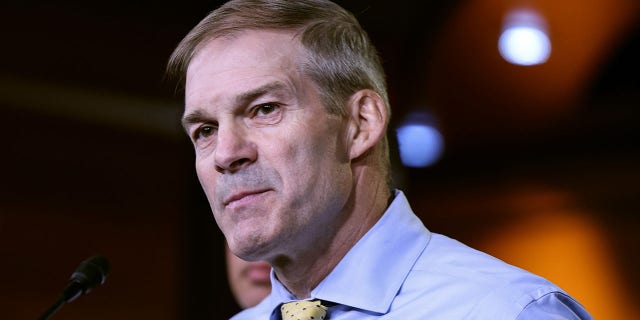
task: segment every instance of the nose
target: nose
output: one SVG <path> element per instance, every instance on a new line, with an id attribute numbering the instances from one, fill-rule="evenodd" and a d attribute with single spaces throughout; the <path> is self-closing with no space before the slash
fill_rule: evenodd
<path id="1" fill-rule="evenodd" d="M 254 162 L 257 157 L 257 152 L 255 143 L 251 141 L 247 128 L 240 124 L 233 124 L 219 126 L 214 158 L 216 171 L 223 173 L 232 173 Z"/>

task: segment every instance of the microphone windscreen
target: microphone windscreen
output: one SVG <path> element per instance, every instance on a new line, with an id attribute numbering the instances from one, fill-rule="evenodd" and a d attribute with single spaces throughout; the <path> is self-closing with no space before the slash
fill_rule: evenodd
<path id="1" fill-rule="evenodd" d="M 89 258 L 81 263 L 71 276 L 70 281 L 78 283 L 83 289 L 83 293 L 88 293 L 99 285 L 104 283 L 109 272 L 110 266 L 109 262 L 105 257 L 98 255 Z"/>

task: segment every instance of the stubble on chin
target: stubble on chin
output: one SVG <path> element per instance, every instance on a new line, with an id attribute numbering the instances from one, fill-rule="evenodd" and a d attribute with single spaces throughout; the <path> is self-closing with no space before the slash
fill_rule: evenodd
<path id="1" fill-rule="evenodd" d="M 225 200 L 237 193 L 258 190 L 269 190 L 277 193 L 282 190 L 282 180 L 280 176 L 274 169 L 264 168 L 253 166 L 228 174 L 221 174 L 216 181 L 215 190 L 211 207 L 218 225 L 224 234 L 233 253 L 246 260 L 260 260 L 255 256 L 262 256 L 268 245 L 266 240 L 271 222 L 275 222 L 271 216 L 275 203 L 262 203 L 256 207 L 249 207 L 232 210 L 225 207 Z"/>

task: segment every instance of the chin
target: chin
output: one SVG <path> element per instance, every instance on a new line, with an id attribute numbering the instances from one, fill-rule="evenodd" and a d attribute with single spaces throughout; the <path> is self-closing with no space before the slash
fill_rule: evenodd
<path id="1" fill-rule="evenodd" d="M 249 239 L 236 236 L 234 237 L 235 241 L 229 241 L 229 247 L 232 252 L 237 256 L 242 259 L 248 261 L 253 261 L 264 260 L 264 256 L 267 251 L 266 248 L 267 247 L 264 243 L 258 242 L 254 240 L 249 238 Z"/>

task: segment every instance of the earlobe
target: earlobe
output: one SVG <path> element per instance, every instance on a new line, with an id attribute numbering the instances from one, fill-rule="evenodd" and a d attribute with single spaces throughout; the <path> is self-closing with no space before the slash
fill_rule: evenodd
<path id="1" fill-rule="evenodd" d="M 349 129 L 350 157 L 352 160 L 362 156 L 367 152 L 375 147 L 377 143 L 381 141 L 386 131 L 387 119 L 388 116 L 385 102 L 379 94 L 372 90 L 364 89 L 354 93 L 349 101 L 349 105 L 351 116 L 351 121 Z"/>

